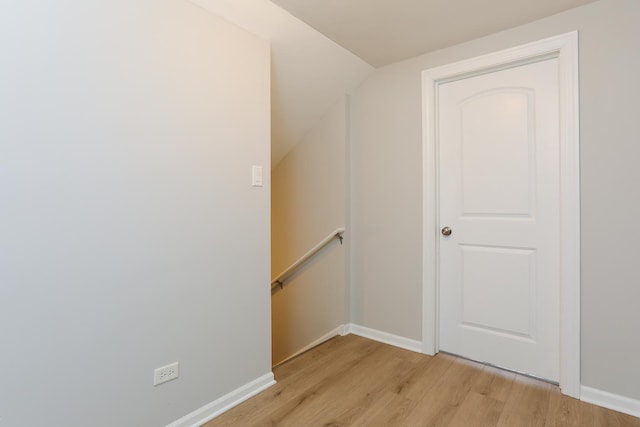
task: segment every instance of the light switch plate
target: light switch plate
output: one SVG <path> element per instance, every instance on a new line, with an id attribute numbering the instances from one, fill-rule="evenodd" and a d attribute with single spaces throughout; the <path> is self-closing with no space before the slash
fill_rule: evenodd
<path id="1" fill-rule="evenodd" d="M 263 185 L 263 167 L 258 165 L 253 165 L 252 168 L 252 186 L 257 187 L 262 187 Z"/>

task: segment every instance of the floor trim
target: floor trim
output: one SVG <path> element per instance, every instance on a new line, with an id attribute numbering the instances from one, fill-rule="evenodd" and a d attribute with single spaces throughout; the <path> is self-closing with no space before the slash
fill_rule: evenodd
<path id="1" fill-rule="evenodd" d="M 218 416 L 270 387 L 276 383 L 273 373 L 269 373 L 229 393 L 214 401 L 171 423 L 166 427 L 199 427 Z M 287 359 L 288 360 L 322 343 L 335 336 L 352 334 L 383 343 L 422 354 L 423 346 L 422 342 L 404 337 L 351 323 L 345 325 L 341 325 L 318 339 Z M 630 398 L 582 385 L 580 389 L 580 400 L 589 403 L 640 418 L 640 400 Z"/>
<path id="2" fill-rule="evenodd" d="M 581 400 L 585 402 L 617 411 L 636 417 L 640 417 L 640 400 L 630 398 L 582 385 L 581 388 Z"/>
<path id="3" fill-rule="evenodd" d="M 416 352 L 422 353 L 422 342 L 404 337 L 381 331 L 351 323 L 346 326 L 346 333 L 349 333 L 397 347 Z"/>
<path id="4" fill-rule="evenodd" d="M 274 368 L 315 347 L 332 338 L 336 336 L 344 336 L 346 333 L 346 325 L 339 325 L 339 326 L 315 340 L 311 343 L 307 345 L 293 354 L 280 361 L 273 366 Z"/>
<path id="5" fill-rule="evenodd" d="M 171 423 L 166 427 L 199 427 L 216 417 L 275 384 L 274 376 L 271 372 L 249 383 L 248 383 L 202 407 Z"/>

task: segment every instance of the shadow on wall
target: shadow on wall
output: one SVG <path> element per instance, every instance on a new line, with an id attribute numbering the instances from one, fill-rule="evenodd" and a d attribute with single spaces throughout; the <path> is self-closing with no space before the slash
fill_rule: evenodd
<path id="1" fill-rule="evenodd" d="M 276 365 L 282 362 L 344 323 L 346 318 L 345 257 L 345 247 L 336 239 L 330 243 L 305 263 L 291 276 L 286 280 L 282 289 L 278 286 L 272 290 L 272 364 Z"/>

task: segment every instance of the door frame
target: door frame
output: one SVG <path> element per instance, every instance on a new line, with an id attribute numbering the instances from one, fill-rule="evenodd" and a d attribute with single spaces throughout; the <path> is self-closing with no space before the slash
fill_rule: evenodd
<path id="1" fill-rule="evenodd" d="M 560 133 L 560 262 L 560 386 L 562 393 L 576 398 L 580 398 L 580 180 L 579 157 L 579 91 L 578 68 L 578 31 L 568 33 L 447 65 L 422 71 L 423 133 L 422 149 L 423 191 L 423 314 L 422 323 L 423 353 L 433 355 L 439 352 L 438 336 L 439 310 L 439 233 L 438 154 L 437 103 L 438 89 L 440 84 L 550 58 L 558 58 Z"/>

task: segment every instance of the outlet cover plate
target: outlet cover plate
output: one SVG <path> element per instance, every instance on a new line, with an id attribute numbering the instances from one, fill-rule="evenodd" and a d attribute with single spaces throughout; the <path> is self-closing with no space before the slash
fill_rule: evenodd
<path id="1" fill-rule="evenodd" d="M 156 386 L 161 384 L 178 378 L 179 376 L 179 365 L 178 361 L 173 363 L 159 368 L 154 369 L 154 381 L 153 385 Z"/>

